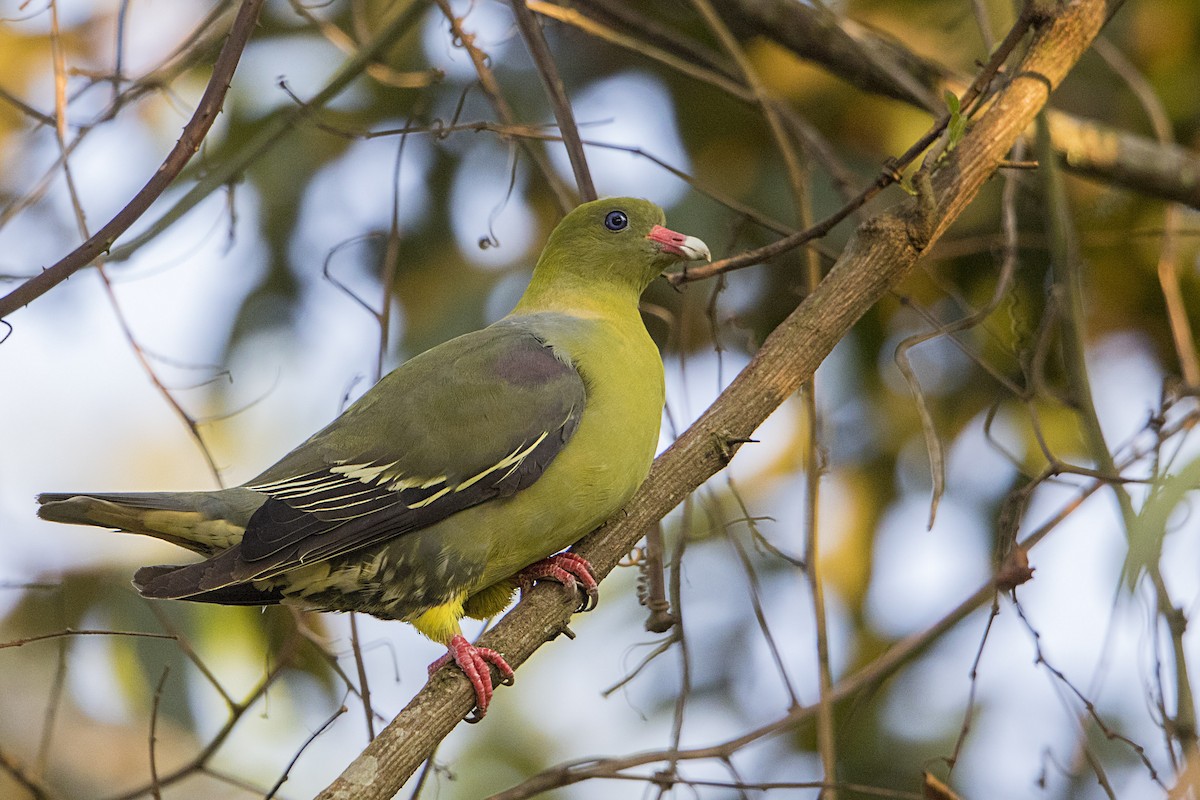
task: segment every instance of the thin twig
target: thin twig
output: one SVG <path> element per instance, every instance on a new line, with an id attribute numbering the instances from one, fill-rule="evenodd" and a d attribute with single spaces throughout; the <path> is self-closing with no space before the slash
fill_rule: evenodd
<path id="1" fill-rule="evenodd" d="M 0 87 L 0 99 L 16 108 L 23 114 L 31 118 L 41 125 L 51 126 L 55 124 L 55 117 L 44 113 L 29 105 L 3 87 Z"/>
<path id="2" fill-rule="evenodd" d="M 918 411 L 930 464 L 932 483 L 930 506 L 927 526 L 932 529 L 936 516 L 936 512 L 945 487 L 945 470 L 944 451 L 929 408 L 908 354 L 913 347 L 948 334 L 954 343 L 970 355 L 956 334 L 960 333 L 982 323 L 999 307 L 1010 291 L 1017 266 L 1015 201 L 1018 182 L 1012 175 L 1006 174 L 1002 198 L 1002 215 L 1005 234 L 1005 250 L 1000 272 L 991 297 L 984 306 L 962 318 L 945 324 L 935 321 L 933 330 L 912 335 L 901 341 L 894 350 L 894 359 L 912 395 Z M 989 372 L 1003 384 L 1013 388 L 1007 377 L 988 367 Z M 1020 158 L 1024 151 L 1024 143 L 1018 142 L 1014 147 L 1014 157 Z"/>
<path id="3" fill-rule="evenodd" d="M 672 631 L 670 635 L 656 642 L 651 643 L 651 648 L 647 654 L 619 680 L 601 691 L 600 695 L 606 698 L 630 683 L 635 678 L 651 663 L 664 653 L 669 651 L 679 640 L 677 634 Z"/>
<path id="4" fill-rule="evenodd" d="M 401 72 L 384 63 L 376 61 L 365 65 L 365 73 L 384 86 L 402 89 L 418 89 L 430 86 L 437 82 L 441 76 L 437 70 L 419 70 L 411 72 Z M 360 46 L 351 35 L 342 30 L 337 24 L 317 16 L 302 0 L 288 0 L 290 6 L 296 14 L 314 26 L 322 36 L 345 55 L 353 55 Z"/>
<path id="5" fill-rule="evenodd" d="M 679 54 L 681 49 L 661 47 L 628 34 L 625 30 L 605 25 L 573 8 L 569 8 L 541 0 L 527 0 L 527 8 L 541 15 L 572 26 L 594 37 L 661 64 L 680 74 L 724 92 L 729 95 L 749 103 L 755 102 L 753 93 L 750 89 L 733 79 L 731 70 L 717 64 L 710 54 L 697 54 L 695 59 Z M 643 22 L 639 26 L 644 32 L 647 24 Z"/>
<path id="6" fill-rule="evenodd" d="M 199 449 L 218 487 L 224 486 L 219 468 L 210 449 L 200 433 L 197 422 L 182 406 L 162 381 L 136 338 L 122 309 L 100 256 L 95 262 L 108 300 L 114 312 L 119 326 L 137 361 L 153 385 L 175 414 L 183 423 Z M 52 3 L 52 48 L 55 54 L 56 96 L 56 137 L 60 153 L 60 162 L 65 183 L 80 236 L 86 241 L 90 235 L 85 213 L 70 166 L 69 153 L 65 137 L 67 113 L 66 100 L 66 68 L 61 46 L 54 44 L 58 41 L 56 5 Z"/>
<path id="7" fill-rule="evenodd" d="M 430 775 L 436 772 L 439 768 L 436 762 L 436 747 L 426 760 L 420 772 L 408 800 L 419 800 L 420 795 L 426 784 Z"/>
<path id="8" fill-rule="evenodd" d="M 170 83 L 202 60 L 207 60 L 221 37 L 221 23 L 234 16 L 232 4 L 217 4 L 189 34 L 180 45 L 142 78 L 134 81 L 91 121 L 80 126 L 67 148 L 68 155 L 81 145 L 89 135 L 114 118 L 125 107 L 152 92 L 165 92 Z M 63 156 L 61 155 L 42 174 L 29 191 L 0 210 L 0 228 L 4 227 L 22 212 L 41 201 L 61 169 Z M 50 125 L 54 124 L 54 117 L 45 117 Z"/>
<path id="9" fill-rule="evenodd" d="M 788 674 L 784 661 L 767 621 L 761 598 L 761 585 L 756 570 L 738 536 L 729 531 L 727 538 L 737 556 L 747 580 L 749 589 L 748 596 L 757 624 L 789 699 L 789 708 L 800 704 L 799 697 Z"/>
<path id="10" fill-rule="evenodd" d="M 389 229 L 381 265 L 382 282 L 379 315 L 379 341 L 375 371 L 375 382 L 383 377 L 383 367 L 389 341 L 392 312 L 392 296 L 399 267 L 400 247 L 402 239 L 400 227 L 400 210 L 401 204 L 400 183 L 403 160 L 407 138 L 402 136 L 398 142 L 392 178 L 393 193 Z M 365 673 L 360 671 L 360 682 L 363 688 L 363 701 L 369 713 L 371 709 L 367 687 Z M 351 619 L 354 633 L 357 638 L 357 629 L 353 613 Z M 369 736 L 374 739 L 374 726 L 369 722 Z M 356 659 L 360 659 L 361 654 L 356 652 Z"/>
<path id="11" fill-rule="evenodd" d="M 819 439 L 814 384 L 811 379 L 800 388 L 809 423 L 805 460 L 807 491 L 806 500 L 807 562 L 810 566 L 806 573 L 812 594 L 817 633 L 817 655 L 821 703 L 818 718 L 818 745 L 827 781 L 834 781 L 836 758 L 833 731 L 832 707 L 828 700 L 828 691 L 831 685 L 822 588 L 816 567 L 816 515 L 819 480 Z M 737 67 L 750 89 L 752 97 L 766 120 L 777 149 L 781 153 L 801 226 L 810 227 L 813 223 L 807 173 L 784 130 L 782 117 L 738 42 L 707 0 L 693 0 L 693 4 Z M 756 578 L 744 551 L 735 538 L 731 538 L 751 582 L 751 597 L 756 616 L 794 707 L 798 701 L 762 613 L 758 598 Z M 820 265 L 815 251 L 811 247 L 806 251 L 808 269 L 805 274 L 805 290 L 810 293 L 820 280 Z M 836 800 L 836 790 L 830 788 L 827 797 Z"/>
<path id="12" fill-rule="evenodd" d="M 153 695 L 148 736 L 149 763 L 151 778 L 151 793 L 156 800 L 161 800 L 161 786 L 159 782 L 156 753 L 157 736 L 156 734 L 159 706 L 169 672 L 169 665 L 165 665 Z"/>
<path id="13" fill-rule="evenodd" d="M 356 613 L 350 612 L 349 617 L 351 636 L 351 645 L 359 683 L 359 695 L 362 703 L 369 741 L 374 739 L 376 734 L 375 728 L 374 711 L 371 701 L 368 677 L 359 636 Z"/>
<path id="14" fill-rule="evenodd" d="M 684 501 L 681 529 L 682 534 L 678 536 L 672 558 L 670 588 L 670 599 L 675 611 L 675 625 L 672 632 L 672 642 L 679 657 L 679 691 L 675 701 L 670 740 L 672 751 L 677 751 L 682 739 L 686 706 L 692 692 L 692 662 L 687 639 L 686 617 L 682 600 L 682 563 L 688 544 L 688 533 L 691 529 L 695 506 L 694 500 L 690 497 Z M 668 759 L 668 764 L 664 772 L 666 776 L 674 776 L 678 769 L 674 759 Z M 661 799 L 665 786 L 660 783 L 658 795 Z"/>
<path id="15" fill-rule="evenodd" d="M 235 707 L 236 703 L 232 697 L 192 646 L 190 641 L 173 623 L 159 601 L 146 600 L 145 605 L 156 618 L 159 623 L 168 633 L 155 635 L 164 638 L 174 639 L 183 653 L 192 663 L 220 696 L 229 708 Z"/>
<path id="16" fill-rule="evenodd" d="M 264 796 L 264 800 L 272 800 L 287 780 L 292 769 L 309 746 L 335 722 L 337 718 L 349 710 L 343 702 L 305 741 L 293 756 L 276 782 Z"/>
<path id="17" fill-rule="evenodd" d="M 732 60 L 748 86 L 767 124 L 776 148 L 782 157 L 788 182 L 795 196 L 794 200 L 798 205 L 806 181 L 799 157 L 792 146 L 773 103 L 749 59 L 743 51 L 740 44 L 707 0 L 692 0 L 692 3 Z"/>
<path id="18" fill-rule="evenodd" d="M 491 132 L 505 139 L 530 139 L 551 142 L 563 142 L 563 137 L 537 126 L 518 124 L 503 124 L 485 120 L 446 123 L 437 119 L 429 124 L 405 126 L 401 128 L 388 128 L 365 132 L 351 132 L 324 125 L 318 126 L 335 135 L 352 138 L 373 139 L 386 136 L 424 134 L 441 138 L 452 133 L 467 132 Z M 697 191 L 767 230 L 784 235 L 796 233 L 795 228 L 772 218 L 675 166 L 640 146 L 619 144 L 595 139 L 582 139 L 584 146 L 623 152 L 645 159 L 688 184 Z"/>
<path id="19" fill-rule="evenodd" d="M 60 631 L 21 638 L 0 643 L 0 649 L 23 646 L 31 643 L 50 640 L 54 640 L 66 637 L 85 635 L 124 636 L 132 637 L 171 640 L 177 642 L 177 637 L 173 635 L 134 631 L 128 631 L 97 629 L 80 629 L 66 628 Z"/>
<path id="20" fill-rule="evenodd" d="M 486 800 L 525 800 L 547 791 L 597 777 L 607 777 L 620 770 L 664 761 L 701 760 L 726 758 L 752 744 L 792 730 L 814 718 L 818 712 L 819 705 L 796 706 L 782 717 L 713 745 L 680 750 L 676 748 L 641 752 L 625 756 L 581 759 L 550 768 L 509 789 L 491 796 Z M 832 702 L 839 703 L 879 686 L 924 653 L 947 632 L 995 597 L 996 587 L 990 579 L 926 630 L 908 636 L 856 672 L 842 679 L 830 692 Z M 1041 542 L 1076 511 L 1081 503 L 1104 487 L 1104 482 L 1094 481 L 1024 539 L 1019 545 L 1028 549 Z"/>
<path id="21" fill-rule="evenodd" d="M 743 85 L 732 78 L 732 68 L 714 58 L 711 52 L 691 46 L 688 39 L 678 36 L 631 8 L 615 4 L 604 4 L 603 10 L 617 17 L 625 28 L 635 30 L 652 40 L 630 35 L 627 30 L 611 27 L 583 14 L 574 8 L 567 8 L 542 0 L 527 0 L 528 7 L 537 13 L 567 24 L 635 55 L 658 63 L 673 71 L 714 88 L 744 103 L 758 106 L 760 99 L 753 89 Z M 816 129 L 785 103 L 766 98 L 772 114 L 784 125 L 827 170 L 845 200 L 849 200 L 856 193 L 852 187 L 859 182 Z M 785 235 L 794 231 L 771 228 L 777 232 Z M 656 46 L 653 41 L 664 41 L 665 47 Z M 587 4 L 597 9 L 595 0 Z"/>
<path id="22" fill-rule="evenodd" d="M 1044 667 L 1053 677 L 1059 685 L 1063 686 L 1082 704 L 1087 715 L 1107 739 L 1121 742 L 1136 754 L 1147 771 L 1151 780 L 1165 790 L 1166 786 L 1146 753 L 1144 748 L 1128 737 L 1119 733 L 1106 723 L 1093 702 L 1077 688 L 1071 680 L 1060 670 L 1050 663 L 1041 645 L 1041 636 L 1028 617 L 1020 603 L 1014 600 L 1013 604 L 1019 618 L 1031 637 L 1035 652 L 1035 663 Z M 1091 749 L 1084 736 L 1080 746 L 1086 751 Z M 1105 779 L 1102 771 L 1097 770 L 1097 777 L 1103 783 Z M 1093 761 L 1094 766 L 1099 766 Z"/>
<path id="23" fill-rule="evenodd" d="M 817 730 L 819 752 L 827 788 L 822 790 L 820 797 L 832 800 L 837 798 L 837 748 L 833 703 L 833 685 L 823 580 L 821 576 L 818 515 L 821 472 L 819 417 L 815 394 L 816 390 L 814 377 L 801 388 L 801 398 L 808 424 L 804 456 L 805 501 L 803 522 L 805 537 L 804 561 L 808 568 L 804 572 L 812 599 L 812 611 L 816 636 L 816 657 L 818 684 Z"/>
<path id="24" fill-rule="evenodd" d="M 503 93 L 500 85 L 488 63 L 489 57 L 477 46 L 475 34 L 468 32 L 463 26 L 464 18 L 455 16 L 448 0 L 434 0 L 449 23 L 454 44 L 462 47 L 468 54 L 476 71 L 480 85 L 500 120 L 505 125 L 516 124 L 516 115 Z M 565 214 L 575 206 L 575 199 L 546 156 L 544 149 L 534 147 L 522 136 L 517 140 L 539 171 L 557 200 L 561 211 Z"/>
<path id="25" fill-rule="evenodd" d="M 45 774 L 49 760 L 52 742 L 62 704 L 66 683 L 68 663 L 67 656 L 68 639 L 62 638 L 57 641 L 58 648 L 55 657 L 55 665 L 44 713 L 35 764 L 37 774 Z"/>
<path id="26" fill-rule="evenodd" d="M 598 198 L 588 165 L 572 108 L 540 24 L 523 0 L 510 0 L 518 29 L 529 51 L 549 98 L 574 174 L 579 194 L 584 202 Z"/>
<path id="27" fill-rule="evenodd" d="M 993 624 L 1000 611 L 998 595 L 993 601 L 972 665 L 968 674 L 969 688 L 966 708 L 963 715 L 963 721 L 951 755 L 945 759 L 951 771 L 957 765 L 962 749 L 965 744 L 973 721 L 979 680 L 979 668 Z"/>
<path id="28" fill-rule="evenodd" d="M 767 124 L 776 149 L 782 157 L 797 216 L 803 228 L 811 224 L 811 207 L 808 201 L 807 175 L 770 97 L 750 60 L 735 37 L 707 0 L 691 0 L 693 4 L 735 65 L 748 86 Z M 751 586 L 750 596 L 758 624 L 786 689 L 792 706 L 798 705 L 799 701 L 765 619 L 760 603 L 756 576 L 749 559 L 736 537 L 729 537 L 740 559 Z M 828 780 L 835 780 L 831 715 L 822 714 L 818 727 L 819 748 Z M 824 628 L 824 608 L 818 586 L 814 593 L 814 613 L 818 615 L 818 661 L 825 666 L 824 676 L 828 677 L 827 647 L 822 651 Z M 807 507 L 812 513 L 811 520 L 815 525 L 816 485 L 819 480 L 815 456 L 811 463 L 806 461 L 811 492 L 806 499 Z M 816 254 L 810 249 L 808 253 L 810 270 L 806 271 L 805 291 L 811 291 L 820 280 L 819 263 L 811 258 Z M 814 401 L 811 406 L 809 437 L 810 453 L 815 454 L 819 446 Z M 813 384 L 811 378 L 801 389 L 802 396 L 811 396 Z M 815 526 L 808 529 L 811 543 L 815 543 Z M 808 572 L 810 583 L 815 573 L 815 568 Z M 810 557 L 806 562 L 815 567 L 815 560 Z"/>
<path id="29" fill-rule="evenodd" d="M 211 449 L 201 434 L 199 422 L 185 409 L 157 374 L 146 353 L 138 341 L 121 307 L 110 278 L 103 264 L 103 256 L 99 256 L 96 263 L 105 293 L 122 333 L 144 373 L 175 415 L 184 425 L 201 454 L 210 473 L 219 489 L 225 487 L 224 479 Z"/>

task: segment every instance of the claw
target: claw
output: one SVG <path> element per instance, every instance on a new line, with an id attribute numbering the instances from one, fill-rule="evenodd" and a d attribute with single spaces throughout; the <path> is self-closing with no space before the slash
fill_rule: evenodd
<path id="1" fill-rule="evenodd" d="M 452 661 L 461 669 L 473 686 L 476 697 L 476 712 L 465 721 L 472 723 L 477 722 L 484 717 L 493 694 L 494 688 L 489 665 L 495 666 L 502 676 L 501 683 L 511 685 L 514 679 L 514 672 L 501 654 L 488 648 L 477 647 L 469 642 L 463 635 L 459 634 L 452 637 L 447 646 L 448 652 L 429 665 L 428 669 L 430 676 Z"/>
<path id="2" fill-rule="evenodd" d="M 520 571 L 515 577 L 523 593 L 529 591 L 537 580 L 550 579 L 561 584 L 573 593 L 578 588 L 582 588 L 585 594 L 585 598 L 577 610 L 583 612 L 595 608 L 598 600 L 598 584 L 592 572 L 591 565 L 585 558 L 570 552 L 562 552 L 554 555 L 533 564 Z"/>

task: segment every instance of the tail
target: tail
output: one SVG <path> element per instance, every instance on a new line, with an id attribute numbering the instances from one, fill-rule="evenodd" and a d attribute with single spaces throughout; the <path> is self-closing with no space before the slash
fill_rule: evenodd
<path id="1" fill-rule="evenodd" d="M 65 493 L 45 493 L 38 496 L 38 517 L 54 522 L 100 526 L 162 539 L 205 556 L 207 560 L 198 564 L 150 566 L 139 569 L 133 583 L 144 597 L 171 598 L 230 605 L 265 605 L 281 602 L 282 594 L 272 589 L 258 589 L 246 582 L 235 582 L 213 589 L 203 588 L 198 581 L 199 576 L 227 572 L 235 562 L 247 521 L 265 499 L 264 495 L 247 489 L 236 488 L 210 492 L 116 493 L 75 494 Z"/>
<path id="2" fill-rule="evenodd" d="M 212 556 L 239 543 L 249 518 L 265 498 L 260 494 L 247 489 L 235 488 L 211 492 L 115 493 L 92 494 L 46 493 L 37 496 L 39 504 L 38 516 L 49 521 L 105 527 L 159 538 L 205 556 Z"/>

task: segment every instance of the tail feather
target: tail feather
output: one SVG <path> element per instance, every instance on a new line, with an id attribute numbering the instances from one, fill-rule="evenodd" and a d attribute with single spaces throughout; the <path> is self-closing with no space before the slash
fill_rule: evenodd
<path id="1" fill-rule="evenodd" d="M 205 556 L 212 556 L 241 542 L 247 521 L 264 499 L 263 495 L 247 489 L 236 488 L 212 492 L 106 493 L 83 494 L 45 493 L 38 496 L 40 518 L 56 522 L 100 526 L 162 539 Z"/>
<path id="2" fill-rule="evenodd" d="M 205 561 L 188 565 L 163 565 L 143 567 L 135 574 L 134 583 L 141 595 L 152 598 L 177 599 L 228 605 L 265 605 L 279 603 L 284 596 L 277 590 L 255 588 L 251 583 L 234 578 L 232 568 L 237 561 L 241 540 L 248 520 L 265 499 L 264 495 L 247 489 L 236 488 L 212 492 L 112 493 L 44 493 L 37 496 L 39 517 L 54 522 L 99 526 L 155 537 L 186 548 L 206 557 Z"/>

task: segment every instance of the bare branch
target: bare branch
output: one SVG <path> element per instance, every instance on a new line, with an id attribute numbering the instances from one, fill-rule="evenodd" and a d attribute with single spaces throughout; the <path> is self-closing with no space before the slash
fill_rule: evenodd
<path id="1" fill-rule="evenodd" d="M 142 216 L 154 201 L 161 195 L 180 173 L 197 151 L 220 110 L 240 57 L 254 29 L 264 0 L 243 0 L 224 46 L 214 65 L 213 73 L 192 117 L 184 128 L 183 133 L 164 161 L 145 185 L 123 209 L 85 242 L 58 262 L 27 281 L 0 299 L 0 318 L 8 316 L 54 287 L 110 249 L 114 241 Z"/>
<path id="2" fill-rule="evenodd" d="M 799 4 L 783 0 L 718 0 L 725 19 L 738 21 L 745 30 L 770 37 L 806 58 L 819 61 L 844 80 L 864 90 L 912 103 L 932 111 L 940 106 L 938 82 L 947 73 L 944 68 L 916 56 L 898 43 L 873 30 L 833 15 L 824 4 Z"/>
<path id="3" fill-rule="evenodd" d="M 0 749 L 0 771 L 7 775 L 16 783 L 27 792 L 33 800 L 54 800 L 58 797 L 49 787 L 45 785 L 39 777 L 28 770 L 14 758 Z"/>

